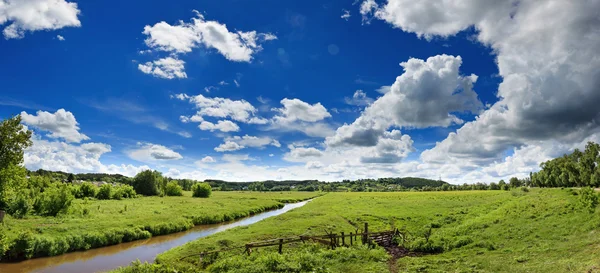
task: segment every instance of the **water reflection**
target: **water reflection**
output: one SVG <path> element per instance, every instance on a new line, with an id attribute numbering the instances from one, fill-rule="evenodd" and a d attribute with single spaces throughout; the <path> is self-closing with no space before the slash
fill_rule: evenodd
<path id="1" fill-rule="evenodd" d="M 292 209 L 305 205 L 308 201 L 285 205 L 283 208 L 262 213 L 235 221 L 213 225 L 204 225 L 195 227 L 187 231 L 173 234 L 154 237 L 147 239 L 79 252 L 68 253 L 60 256 L 40 258 L 14 263 L 0 263 L 0 272 L 15 273 L 37 272 L 54 273 L 74 273 L 97 272 L 108 271 L 123 266 L 129 265 L 132 261 L 136 260 L 152 262 L 158 254 L 185 243 L 229 229 L 240 226 L 246 226 L 255 223 L 264 219 L 282 214 Z"/>

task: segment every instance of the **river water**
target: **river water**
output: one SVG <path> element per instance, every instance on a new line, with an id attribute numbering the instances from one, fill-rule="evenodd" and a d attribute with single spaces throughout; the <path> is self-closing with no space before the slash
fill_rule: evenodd
<path id="1" fill-rule="evenodd" d="M 157 255 L 170 249 L 184 244 L 191 241 L 236 227 L 250 225 L 265 219 L 282 214 L 291 210 L 305 205 L 309 201 L 305 201 L 297 203 L 291 204 L 286 204 L 283 208 L 258 214 L 235 221 L 212 225 L 205 225 L 197 226 L 187 231 L 166 235 L 153 237 L 149 239 L 131 242 L 84 251 L 69 253 L 53 257 L 38 258 L 14 263 L 0 263 L 0 273 L 20 273 L 33 272 L 56 273 L 73 273 L 100 272 L 112 270 L 122 266 L 126 266 L 137 259 L 143 261 L 153 262 Z"/>

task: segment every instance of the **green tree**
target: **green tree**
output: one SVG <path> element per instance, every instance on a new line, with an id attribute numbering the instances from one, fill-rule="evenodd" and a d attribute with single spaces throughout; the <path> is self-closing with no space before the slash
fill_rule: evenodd
<path id="1" fill-rule="evenodd" d="M 24 149 L 32 145 L 31 139 L 31 131 L 27 130 L 21 123 L 21 117 L 18 115 L 11 118 L 4 120 L 0 123 L 0 210 L 4 210 L 7 206 L 10 199 L 14 197 L 15 191 L 22 189 L 23 184 L 26 183 L 25 177 L 26 171 L 24 168 L 19 166 L 23 161 L 23 157 Z"/>
<path id="2" fill-rule="evenodd" d="M 71 173 L 70 173 L 67 179 L 68 182 L 71 183 L 75 180 L 75 178 L 73 174 Z"/>
<path id="3" fill-rule="evenodd" d="M 164 180 L 161 173 L 157 171 L 146 170 L 137 174 L 134 179 L 134 188 L 137 193 L 148 196 L 160 195 L 163 181 Z"/>
<path id="4" fill-rule="evenodd" d="M 206 183 L 197 183 L 192 186 L 193 197 L 197 197 L 206 198 L 210 197 L 212 190 L 210 184 Z"/>
<path id="5" fill-rule="evenodd" d="M 509 183 L 511 188 L 516 188 L 521 186 L 521 181 L 516 177 L 512 177 L 511 179 L 510 177 Z"/>

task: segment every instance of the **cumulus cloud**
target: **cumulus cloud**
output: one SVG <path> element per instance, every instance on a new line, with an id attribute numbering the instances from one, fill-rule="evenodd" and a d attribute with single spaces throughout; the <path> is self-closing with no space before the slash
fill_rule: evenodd
<path id="1" fill-rule="evenodd" d="M 443 2 L 390 0 L 385 6 L 377 7 L 366 13 L 404 30 L 426 38 L 451 36 L 473 26 L 477 31 L 476 40 L 494 49 L 502 82 L 497 93 L 498 101 L 474 120 L 469 122 L 428 151 L 423 152 L 422 159 L 429 162 L 440 162 L 455 158 L 468 158 L 485 163 L 503 158 L 504 152 L 514 147 L 526 146 L 533 142 L 554 140 L 564 144 L 575 143 L 597 132 L 600 115 L 597 109 L 600 99 L 599 87 L 600 63 L 596 48 L 600 48 L 600 22 L 597 11 L 600 7 L 600 1 L 483 1 Z"/>
<path id="2" fill-rule="evenodd" d="M 417 128 L 440 126 L 446 127 L 452 124 L 460 124 L 464 122 L 453 113 L 460 112 L 476 112 L 483 107 L 472 87 L 477 78 L 475 75 L 467 76 L 460 75 L 459 70 L 462 60 L 460 56 L 439 55 L 423 60 L 412 58 L 400 64 L 404 68 L 404 73 L 398 77 L 388 92 L 368 106 L 361 115 L 351 124 L 345 124 L 337 129 L 335 135 L 327 138 L 326 143 L 332 146 L 348 145 L 363 146 L 375 146 L 388 128 L 391 126 Z"/>
<path id="3" fill-rule="evenodd" d="M 184 117 L 179 119 L 183 121 L 201 122 L 203 121 L 202 117 L 226 118 L 230 118 L 233 120 L 245 123 L 258 124 L 263 124 L 267 121 L 257 115 L 257 109 L 251 104 L 245 100 L 232 100 L 228 98 L 212 97 L 206 97 L 202 95 L 193 96 L 189 96 L 185 94 L 179 94 L 174 97 L 180 100 L 188 101 L 193 104 L 198 110 L 196 114 L 193 117 L 189 118 Z"/>
<path id="4" fill-rule="evenodd" d="M 59 41 L 64 41 L 65 39 L 63 36 L 59 35 L 56 36 Z"/>
<path id="5" fill-rule="evenodd" d="M 304 147 L 296 147 L 293 145 L 289 145 L 289 147 L 290 151 L 288 153 L 284 154 L 284 159 L 288 161 L 295 162 L 306 162 L 308 159 L 321 157 L 323 156 L 323 152 L 315 148 L 311 147 L 306 148 Z"/>
<path id="6" fill-rule="evenodd" d="M 345 97 L 345 101 L 347 104 L 359 106 L 365 106 L 370 105 L 373 101 L 373 99 L 368 97 L 364 91 L 362 90 L 356 90 L 352 97 L 353 98 Z"/>
<path id="7" fill-rule="evenodd" d="M 299 131 L 304 133 L 309 136 L 318 137 L 323 137 L 331 135 L 333 133 L 333 129 L 323 120 L 332 116 L 321 103 L 310 104 L 298 99 L 291 99 L 285 98 L 280 101 L 283 107 L 279 108 L 273 108 L 272 110 L 278 113 L 270 121 L 270 129 L 275 129 L 285 131 Z"/>
<path id="8" fill-rule="evenodd" d="M 6 39 L 20 39 L 24 37 L 26 32 L 31 32 L 43 30 L 54 30 L 66 27 L 80 27 L 81 23 L 78 18 L 80 12 L 76 3 L 68 2 L 64 0 L 2 0 L 0 3 L 0 26 L 9 23 L 9 25 L 3 29 L 3 34 Z"/>
<path id="9" fill-rule="evenodd" d="M 213 163 L 217 161 L 213 158 L 214 157 L 209 156 L 207 156 L 201 159 L 202 164 L 203 163 Z"/>
<path id="10" fill-rule="evenodd" d="M 208 130 L 212 132 L 213 131 L 217 130 L 223 132 L 236 132 L 240 130 L 239 126 L 235 123 L 231 121 L 227 120 L 220 120 L 215 124 L 211 122 L 206 121 L 202 121 L 198 127 L 202 130 Z"/>
<path id="11" fill-rule="evenodd" d="M 196 12 L 196 17 L 190 22 L 185 22 L 181 21 L 176 25 L 172 25 L 163 21 L 152 26 L 148 25 L 144 27 L 143 34 L 147 36 L 145 42 L 147 46 L 156 50 L 165 51 L 175 53 L 189 53 L 195 48 L 202 46 L 209 49 L 214 49 L 230 61 L 245 62 L 250 62 L 254 54 L 262 49 L 261 43 L 267 41 L 273 40 L 277 38 L 275 35 L 268 33 L 258 33 L 255 31 L 239 31 L 231 32 L 226 25 L 218 22 L 206 20 L 202 14 Z"/>
<path id="12" fill-rule="evenodd" d="M 167 57 L 151 62 L 147 62 L 143 64 L 138 64 L 138 69 L 144 73 L 147 74 L 153 75 L 154 77 L 166 79 L 183 78 L 188 78 L 184 66 L 185 62 L 176 58 L 171 57 Z"/>
<path id="13" fill-rule="evenodd" d="M 220 152 L 227 152 L 239 150 L 245 148 L 245 147 L 235 142 L 230 141 L 226 141 L 226 142 L 214 148 L 215 151 Z"/>
<path id="14" fill-rule="evenodd" d="M 147 166 L 134 166 L 129 164 L 113 165 L 115 164 L 105 165 L 100 161 L 100 157 L 104 154 L 111 152 L 111 146 L 103 143 L 87 143 L 80 145 L 76 145 L 58 141 L 50 141 L 41 139 L 37 134 L 32 135 L 32 146 L 25 150 L 24 155 L 24 166 L 30 170 L 36 170 L 41 169 L 77 173 L 115 173 L 129 176 L 133 176 L 144 169 L 151 169 Z"/>
<path id="15" fill-rule="evenodd" d="M 72 113 L 64 109 L 60 109 L 53 113 L 42 111 L 37 111 L 35 116 L 22 111 L 21 113 L 22 122 L 30 126 L 50 133 L 45 136 L 52 138 L 61 138 L 69 142 L 73 142 L 78 143 L 84 140 L 88 140 L 89 137 L 79 132 L 79 124 Z"/>
<path id="16" fill-rule="evenodd" d="M 261 137 L 245 135 L 240 137 L 241 136 L 226 137 L 224 140 L 225 142 L 214 149 L 216 151 L 221 152 L 234 151 L 239 150 L 250 147 L 255 148 L 263 148 L 267 146 L 267 145 L 271 145 L 277 147 L 281 147 L 281 144 L 276 140 L 269 137 Z"/>
<path id="17" fill-rule="evenodd" d="M 138 161 L 145 162 L 150 162 L 170 160 L 176 160 L 184 158 L 180 154 L 164 146 L 156 144 L 148 143 L 138 143 L 136 148 L 127 151 L 127 155 L 131 158 Z"/>

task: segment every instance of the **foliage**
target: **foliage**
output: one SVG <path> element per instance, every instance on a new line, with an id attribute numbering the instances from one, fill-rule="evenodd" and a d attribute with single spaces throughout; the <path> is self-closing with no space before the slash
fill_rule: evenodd
<path id="1" fill-rule="evenodd" d="M 112 198 L 112 185 L 108 184 L 105 184 L 100 187 L 96 195 L 96 198 L 100 200 L 108 200 Z"/>
<path id="2" fill-rule="evenodd" d="M 88 182 L 85 182 L 80 185 L 80 191 L 79 189 L 80 196 L 75 196 L 79 198 L 90 197 L 95 197 L 97 193 L 96 194 L 97 188 L 93 184 Z"/>
<path id="3" fill-rule="evenodd" d="M 598 194 L 592 189 L 588 187 L 583 187 L 579 192 L 578 196 L 579 196 L 578 200 L 581 207 L 590 211 L 591 212 L 595 211 L 596 207 L 598 206 L 599 200 Z"/>
<path id="4" fill-rule="evenodd" d="M 55 185 L 48 188 L 42 193 L 38 197 L 35 202 L 34 207 L 35 212 L 39 215 L 46 216 L 56 216 L 62 212 L 66 212 L 71 205 L 74 198 L 68 186 L 66 185 Z"/>
<path id="5" fill-rule="evenodd" d="M 32 244 L 37 248 L 33 256 L 40 257 L 74 251 L 87 249 L 177 232 L 189 229 L 195 225 L 206 224 L 213 224 L 236 219 L 282 207 L 284 201 L 293 202 L 314 197 L 316 194 L 293 192 L 283 193 L 214 192 L 211 198 L 207 199 L 191 197 L 191 192 L 184 192 L 184 197 L 176 198 L 142 197 L 134 199 L 123 199 L 119 201 L 90 199 L 74 199 L 69 209 L 58 219 L 51 217 L 27 217 L 23 219 L 10 218 L 10 230 L 6 235 L 11 246 L 22 232 L 31 232 L 34 236 Z M 25 257 L 25 254 L 13 249 L 17 256 Z M 121 185 L 114 188 L 131 188 L 127 185 Z M 56 187 L 58 183 L 52 183 L 50 189 Z M 65 244 L 70 247 L 64 249 Z"/>
<path id="6" fill-rule="evenodd" d="M 134 179 L 133 185 L 136 192 L 143 195 L 150 196 L 155 196 L 160 194 L 163 181 L 163 178 L 161 173 L 157 171 L 148 170 L 144 170 L 136 175 Z"/>
<path id="7" fill-rule="evenodd" d="M 14 192 L 22 189 L 21 185 L 25 177 L 24 168 L 19 166 L 23 161 L 23 151 L 32 144 L 30 139 L 32 133 L 21 124 L 21 118 L 19 114 L 14 117 L 4 120 L 0 124 L 0 210 L 5 209 Z"/>
<path id="8" fill-rule="evenodd" d="M 165 190 L 165 194 L 168 196 L 183 196 L 183 194 L 182 187 L 177 184 L 177 182 L 173 181 L 172 181 L 168 183 Z"/>
<path id="9" fill-rule="evenodd" d="M 192 186 L 192 196 L 195 197 L 207 198 L 210 197 L 212 190 L 211 186 L 207 183 L 198 183 Z"/>
<path id="10" fill-rule="evenodd" d="M 32 208 L 32 205 L 29 198 L 28 194 L 26 190 L 22 190 L 13 198 L 9 204 L 6 212 L 15 218 L 22 218 L 29 213 L 29 212 Z"/>
<path id="11" fill-rule="evenodd" d="M 570 154 L 547 161 L 540 164 L 541 169 L 539 172 L 531 174 L 531 184 L 540 187 L 600 187 L 600 169 L 598 166 L 600 163 L 600 145 L 593 142 L 588 142 L 583 152 L 577 149 Z"/>

